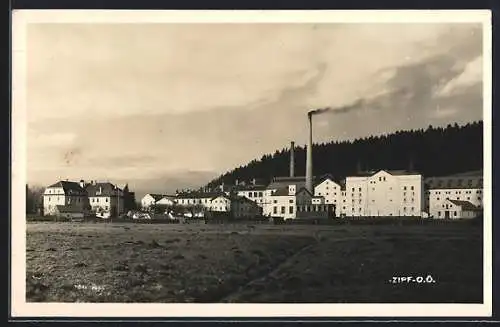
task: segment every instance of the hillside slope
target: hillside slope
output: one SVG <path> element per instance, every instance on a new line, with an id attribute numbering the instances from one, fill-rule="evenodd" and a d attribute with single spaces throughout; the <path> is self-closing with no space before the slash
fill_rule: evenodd
<path id="1" fill-rule="evenodd" d="M 437 176 L 457 173 L 465 171 L 482 169 L 483 163 L 483 122 L 479 121 L 460 126 L 456 124 L 437 128 L 430 126 L 426 129 L 407 131 L 399 131 L 390 135 L 373 136 L 352 141 L 334 142 L 313 145 L 313 164 L 314 175 L 318 176 L 329 173 L 336 179 L 344 178 L 348 175 L 353 174 L 359 169 L 367 170 L 376 169 L 410 169 L 411 167 L 426 176 Z M 289 174 L 290 153 L 289 149 L 278 150 L 273 154 L 266 154 L 259 160 L 254 160 L 247 164 L 226 173 L 209 183 L 207 187 L 213 187 L 223 182 L 227 184 L 233 184 L 236 180 L 248 182 L 255 178 L 268 182 L 273 176 L 285 176 Z M 305 147 L 295 147 L 295 176 L 305 176 Z"/>

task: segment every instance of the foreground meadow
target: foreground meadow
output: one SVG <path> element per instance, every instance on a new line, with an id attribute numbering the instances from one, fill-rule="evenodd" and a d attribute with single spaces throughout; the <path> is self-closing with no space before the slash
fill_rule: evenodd
<path id="1" fill-rule="evenodd" d="M 480 303 L 482 299 L 482 227 L 466 224 L 455 224 L 420 226 L 361 226 L 231 225 L 172 225 L 81 223 L 27 223 L 26 272 L 26 298 L 28 302 L 247 302 L 273 303 L 315 302 L 384 303 L 392 302 L 423 303 Z M 394 282 L 393 277 L 423 276 L 428 282 Z"/>

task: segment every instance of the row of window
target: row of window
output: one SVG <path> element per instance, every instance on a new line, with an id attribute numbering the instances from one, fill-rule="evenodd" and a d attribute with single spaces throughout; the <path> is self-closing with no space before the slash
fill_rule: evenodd
<path id="1" fill-rule="evenodd" d="M 470 190 L 467 191 L 464 191 L 465 194 L 471 194 L 474 192 Z M 475 194 L 482 194 L 482 190 L 476 190 Z M 444 194 L 450 194 L 453 192 L 451 191 L 444 191 Z M 439 194 L 438 195 L 442 193 L 442 191 L 435 191 L 435 194 Z M 461 194 L 462 191 L 455 191 L 455 194 Z"/>
<path id="2" fill-rule="evenodd" d="M 248 196 L 251 198 L 254 197 L 263 197 L 263 192 L 249 192 Z"/>

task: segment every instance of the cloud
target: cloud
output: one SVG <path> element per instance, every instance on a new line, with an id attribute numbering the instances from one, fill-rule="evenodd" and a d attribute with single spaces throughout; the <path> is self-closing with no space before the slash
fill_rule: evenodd
<path id="1" fill-rule="evenodd" d="M 463 89 L 474 85 L 482 82 L 483 76 L 482 66 L 483 64 L 483 60 L 482 56 L 478 56 L 467 64 L 463 70 L 461 74 L 452 79 L 439 90 L 438 93 L 441 96 L 447 96 L 458 93 Z"/>
<path id="2" fill-rule="evenodd" d="M 307 112 L 315 107 L 350 108 L 341 115 L 320 115 L 315 117 L 315 140 L 319 142 L 385 133 L 399 129 L 419 128 L 434 124 L 480 119 L 482 106 L 481 75 L 477 70 L 481 56 L 482 42 L 478 24 L 347 24 L 289 25 L 225 25 L 127 25 L 117 26 L 89 25 L 50 25 L 30 27 L 28 60 L 29 178 L 57 178 L 61 175 L 80 177 L 93 176 L 121 179 L 125 176 L 161 186 L 201 183 L 204 178 L 217 175 L 289 144 L 293 140 L 299 145 L 307 139 Z M 56 140 L 70 134 L 74 136 L 61 142 Z"/>

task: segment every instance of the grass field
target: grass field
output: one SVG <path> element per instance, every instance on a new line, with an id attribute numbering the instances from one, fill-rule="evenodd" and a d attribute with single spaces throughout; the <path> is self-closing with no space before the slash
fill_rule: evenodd
<path id="1" fill-rule="evenodd" d="M 458 224 L 411 226 L 338 226 L 256 225 L 184 225 L 60 223 L 27 223 L 26 299 L 30 302 L 211 302 L 295 303 L 300 302 L 397 303 L 480 303 L 482 299 L 482 227 L 478 225 Z M 429 276 L 435 281 L 428 283 L 390 283 L 397 276 Z"/>

